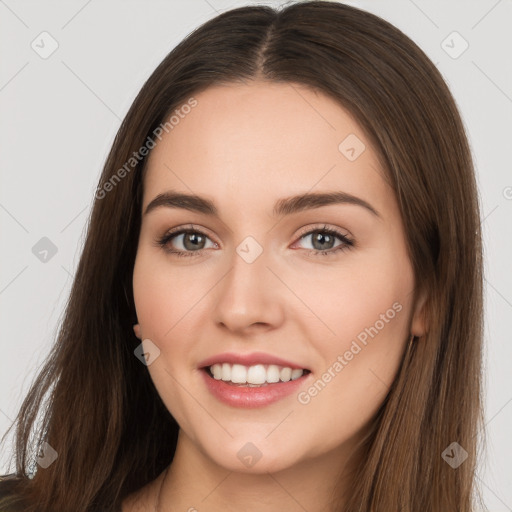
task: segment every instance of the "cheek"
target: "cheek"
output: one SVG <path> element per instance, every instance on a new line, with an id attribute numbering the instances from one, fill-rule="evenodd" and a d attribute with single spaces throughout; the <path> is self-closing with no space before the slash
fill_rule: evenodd
<path id="1" fill-rule="evenodd" d="M 323 303 L 322 318 L 336 334 L 329 336 L 321 336 L 309 327 L 309 337 L 316 346 L 317 353 L 321 354 L 322 365 L 317 372 L 316 379 L 300 398 L 305 410 L 329 411 L 330 422 L 321 426 L 327 437 L 336 438 L 338 426 L 342 424 L 346 435 L 354 433 L 370 420 L 382 403 L 396 375 L 408 336 L 408 327 L 411 308 L 413 275 L 410 265 L 406 259 L 380 252 L 365 260 L 361 258 L 351 268 L 347 265 L 331 283 L 331 291 L 323 301 L 318 300 L 317 304 Z M 338 278 L 340 286 L 335 285 Z"/>
<path id="2" fill-rule="evenodd" d="M 404 278 L 396 270 L 381 266 L 376 264 L 360 274 L 353 272 L 343 278 L 344 292 L 337 295 L 337 300 L 332 301 L 333 305 L 330 309 L 329 316 L 333 329 L 337 334 L 336 338 L 343 348 L 349 340 L 358 339 L 364 343 L 366 337 L 372 333 L 374 337 L 387 338 L 400 331 L 407 320 L 407 301 L 408 287 Z"/>
<path id="3" fill-rule="evenodd" d="M 134 268 L 133 279 L 134 298 L 137 315 L 144 337 L 160 341 L 163 349 L 167 341 L 173 337 L 191 321 L 192 317 L 187 315 L 193 310 L 196 316 L 200 306 L 200 299 L 205 296 L 210 286 L 207 276 L 202 276 L 200 272 L 195 272 L 192 280 L 190 272 L 184 271 L 161 256 L 157 257 L 142 249 L 137 255 Z"/>
<path id="4" fill-rule="evenodd" d="M 410 302 L 412 298 L 413 278 L 411 266 L 407 259 L 395 254 L 388 247 L 353 255 L 340 262 L 337 266 L 328 267 L 313 272 L 303 272 L 300 280 L 297 284 L 297 295 L 307 298 L 307 306 L 314 314 L 315 318 L 310 315 L 297 316 L 308 334 L 308 338 L 323 347 L 320 352 L 331 357 L 349 349 L 352 341 L 359 338 L 363 343 L 370 330 L 377 338 L 392 338 L 403 332 L 408 321 Z"/>
<path id="5" fill-rule="evenodd" d="M 413 274 L 411 266 L 404 253 L 384 247 L 346 259 L 334 273 L 331 268 L 325 275 L 319 274 L 301 281 L 302 295 L 308 297 L 308 305 L 315 313 L 316 319 L 310 316 L 299 319 L 308 339 L 314 344 L 316 353 L 320 355 L 320 373 L 326 371 L 342 358 L 343 370 L 335 372 L 337 384 L 328 387 L 343 386 L 342 395 L 346 389 L 361 395 L 364 390 L 374 386 L 382 388 L 379 378 L 372 374 L 371 369 L 386 383 L 390 383 L 399 363 L 404 344 L 407 339 L 413 287 Z"/>
<path id="6" fill-rule="evenodd" d="M 138 322 L 141 327 L 143 339 L 149 339 L 159 347 L 160 355 L 147 368 L 156 389 L 166 407 L 181 426 L 187 426 L 189 417 L 194 415 L 189 398 L 180 385 L 184 380 L 183 375 L 187 372 L 182 363 L 187 360 L 187 355 L 190 347 L 184 341 L 191 339 L 189 320 L 193 317 L 186 314 L 193 311 L 197 314 L 199 296 L 205 292 L 199 289 L 202 281 L 198 278 L 191 283 L 185 273 L 177 271 L 165 258 L 155 258 L 155 254 L 143 248 L 137 253 L 133 275 L 133 290 Z"/>

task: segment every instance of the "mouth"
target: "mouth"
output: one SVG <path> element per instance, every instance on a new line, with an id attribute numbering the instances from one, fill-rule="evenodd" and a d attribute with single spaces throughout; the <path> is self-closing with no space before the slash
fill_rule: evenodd
<path id="1" fill-rule="evenodd" d="M 310 370 L 272 364 L 255 364 L 251 366 L 219 362 L 199 368 L 206 388 L 212 396 L 222 403 L 231 407 L 248 409 L 264 407 L 298 393 L 300 389 L 312 375 Z"/>
<path id="2" fill-rule="evenodd" d="M 254 408 L 266 406 L 295 394 L 312 379 L 312 372 L 301 363 L 283 358 L 275 354 L 260 352 L 243 353 L 237 352 L 224 352 L 212 356 L 200 362 L 197 367 L 208 392 L 219 401 L 226 405 L 238 408 Z"/>

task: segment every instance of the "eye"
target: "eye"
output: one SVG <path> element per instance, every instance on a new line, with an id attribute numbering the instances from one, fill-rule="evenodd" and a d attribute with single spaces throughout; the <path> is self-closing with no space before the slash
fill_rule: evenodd
<path id="1" fill-rule="evenodd" d="M 207 240 L 213 244 L 208 248 L 219 247 L 216 243 L 211 241 L 207 234 L 193 226 L 176 228 L 168 232 L 162 237 L 156 241 L 157 245 L 164 249 L 166 252 L 179 257 L 188 257 L 201 255 L 203 250 L 207 248 Z M 314 248 L 308 250 L 310 255 L 317 256 L 329 256 L 342 250 L 347 250 L 354 246 L 354 241 L 342 232 L 324 225 L 304 232 L 300 236 L 300 240 L 304 240 L 310 237 Z M 337 238 L 341 242 L 337 245 L 334 244 Z"/>
<path id="2" fill-rule="evenodd" d="M 307 230 L 308 231 L 300 236 L 300 240 L 310 238 L 313 247 L 309 252 L 314 256 L 320 255 L 323 256 L 329 256 L 341 250 L 347 250 L 354 246 L 354 241 L 345 234 L 337 230 L 323 225 L 325 226 Z M 337 238 L 341 242 L 337 245 L 334 245 Z"/>
<path id="3" fill-rule="evenodd" d="M 206 234 L 192 226 L 188 228 L 177 228 L 166 233 L 164 236 L 157 240 L 157 244 L 167 252 L 177 256 L 186 256 L 186 257 L 199 255 L 205 248 L 206 242 L 209 238 Z M 173 244 L 178 244 L 178 249 L 172 248 Z M 212 242 L 213 247 L 218 247 L 216 243 Z"/>

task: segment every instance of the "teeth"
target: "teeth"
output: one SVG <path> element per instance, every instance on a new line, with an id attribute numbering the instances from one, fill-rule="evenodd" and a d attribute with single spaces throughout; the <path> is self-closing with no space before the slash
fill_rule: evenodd
<path id="1" fill-rule="evenodd" d="M 294 369 L 287 367 L 281 367 L 277 365 L 268 365 L 258 364 L 248 367 L 238 364 L 218 363 L 209 367 L 214 379 L 239 384 L 259 385 L 269 383 L 286 382 L 297 379 L 303 375 L 304 370 L 300 369 Z"/>
<path id="2" fill-rule="evenodd" d="M 278 366 L 276 365 L 269 365 L 267 369 L 267 376 L 266 380 L 270 383 L 274 383 L 279 382 L 280 378 L 280 370 Z"/>
<path id="3" fill-rule="evenodd" d="M 265 383 L 267 378 L 267 374 L 266 370 L 264 366 L 260 364 L 254 366 L 250 366 L 247 371 L 247 375 L 246 382 L 252 384 L 261 384 Z M 235 364 L 233 368 L 236 366 Z"/>
<path id="4" fill-rule="evenodd" d="M 218 380 L 222 379 L 222 375 L 223 373 L 222 369 L 222 365 L 218 364 L 214 364 L 214 365 L 210 367 L 210 371 L 211 371 L 215 379 Z"/>
<path id="5" fill-rule="evenodd" d="M 227 363 L 223 363 L 222 366 L 221 373 L 222 371 L 221 376 L 222 380 L 226 380 L 224 381 L 230 380 L 231 376 L 231 366 Z"/>
<path id="6" fill-rule="evenodd" d="M 247 371 L 246 367 L 238 364 L 234 364 L 231 368 L 231 377 L 229 380 L 234 383 L 246 383 L 247 381 Z M 222 380 L 226 380 L 228 379 L 224 379 Z"/>
<path id="7" fill-rule="evenodd" d="M 301 369 L 293 369 L 291 373 L 291 380 L 294 380 L 302 376 L 303 374 L 303 370 Z"/>
<path id="8" fill-rule="evenodd" d="M 280 377 L 281 381 L 286 382 L 290 380 L 291 380 L 292 369 L 288 367 L 285 367 L 281 369 L 280 373 Z"/>

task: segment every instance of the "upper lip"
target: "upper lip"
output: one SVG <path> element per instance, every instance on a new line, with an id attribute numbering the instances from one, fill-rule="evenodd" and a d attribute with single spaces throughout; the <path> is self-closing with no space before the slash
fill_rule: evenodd
<path id="1" fill-rule="evenodd" d="M 258 364 L 272 364 L 285 367 L 289 367 L 293 369 L 308 369 L 304 366 L 273 355 L 261 352 L 253 352 L 245 354 L 235 353 L 223 353 L 212 356 L 204 360 L 199 363 L 199 368 L 209 367 L 217 363 L 240 364 L 246 366 L 252 366 Z"/>

